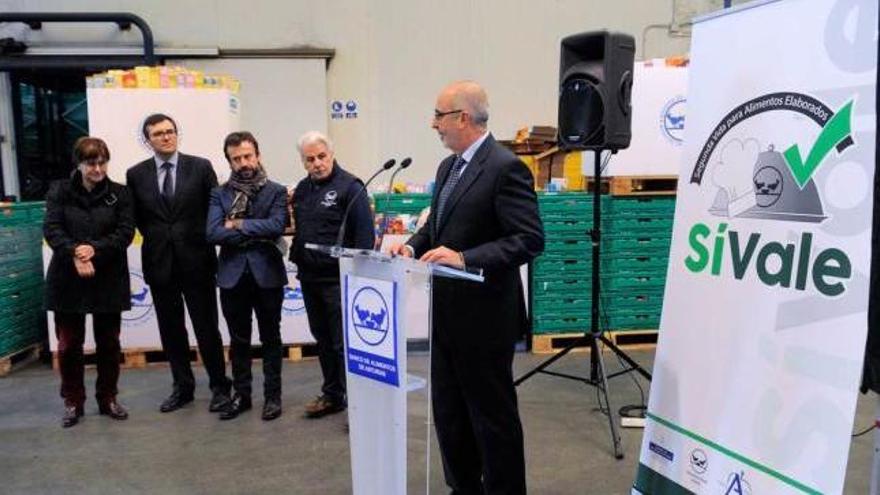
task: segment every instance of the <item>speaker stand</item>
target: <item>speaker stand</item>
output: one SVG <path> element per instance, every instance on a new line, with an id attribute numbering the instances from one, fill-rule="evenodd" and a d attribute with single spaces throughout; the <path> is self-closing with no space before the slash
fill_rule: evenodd
<path id="1" fill-rule="evenodd" d="M 608 410 L 608 419 L 615 459 L 624 458 L 618 424 L 614 419 L 614 411 L 610 401 L 608 379 L 635 371 L 650 381 L 651 375 L 604 335 L 599 324 L 600 279 L 601 229 L 601 160 L 602 150 L 594 150 L 593 207 L 592 229 L 587 232 L 591 241 L 592 253 L 591 304 L 591 330 L 570 343 L 560 351 L 516 380 L 513 385 L 517 386 L 539 373 L 578 381 L 596 388 L 601 393 L 599 406 L 601 411 L 601 396 L 603 396 Z M 551 371 L 545 369 L 575 348 L 587 343 L 590 347 L 590 376 L 586 377 Z M 621 360 L 627 363 L 628 367 L 611 375 L 607 374 L 602 353 L 599 348 L 599 341 L 611 349 Z"/>

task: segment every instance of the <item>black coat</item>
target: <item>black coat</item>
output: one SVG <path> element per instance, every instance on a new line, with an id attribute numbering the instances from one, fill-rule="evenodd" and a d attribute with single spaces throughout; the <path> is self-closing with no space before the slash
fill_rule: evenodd
<path id="1" fill-rule="evenodd" d="M 170 207 L 160 197 L 155 160 L 151 157 L 130 168 L 126 175 L 127 185 L 131 191 L 135 208 L 136 225 L 144 239 L 141 251 L 145 281 L 152 286 L 169 284 L 176 278 L 207 279 L 213 284 L 217 266 L 216 250 L 206 239 L 206 222 L 211 191 L 217 184 L 217 178 L 210 161 L 204 158 L 179 153 L 174 197 Z"/>
<path id="2" fill-rule="evenodd" d="M 48 310 L 78 313 L 109 313 L 120 312 L 131 308 L 129 272 L 126 251 L 134 236 L 134 221 L 131 198 L 128 189 L 124 186 L 106 179 L 89 192 L 82 186 L 81 175 L 77 171 L 72 178 L 53 183 L 47 196 L 44 235 L 53 252 L 47 275 L 45 301 Z M 84 279 L 77 274 L 73 260 L 73 253 L 76 246 L 83 243 L 92 245 L 96 252 L 92 260 L 95 270 L 95 277 Z"/>
<path id="3" fill-rule="evenodd" d="M 531 173 L 517 157 L 496 142 L 490 134 L 465 169 L 454 191 L 447 201 L 440 226 L 436 222 L 436 202 L 455 159 L 454 155 L 445 159 L 439 166 L 430 215 L 427 222 L 408 242 L 418 259 L 428 250 L 441 246 L 462 252 L 468 267 L 483 269 L 484 283 L 435 278 L 433 290 L 435 333 L 441 326 L 455 340 L 486 348 L 511 348 L 526 329 L 527 320 L 519 267 L 537 257 L 544 250 L 544 233 L 538 210 Z"/>
<path id="4" fill-rule="evenodd" d="M 303 282 L 339 282 L 339 267 L 338 260 L 327 255 L 306 248 L 304 244 L 334 245 L 341 227 L 345 211 L 351 202 L 356 201 L 349 212 L 342 246 L 350 248 L 372 249 L 375 241 L 373 216 L 361 180 L 343 169 L 338 163 L 334 163 L 331 175 L 323 181 L 315 181 L 307 176 L 299 182 L 294 191 L 293 206 L 296 227 L 290 250 L 290 260 L 297 265 L 297 277 Z"/>

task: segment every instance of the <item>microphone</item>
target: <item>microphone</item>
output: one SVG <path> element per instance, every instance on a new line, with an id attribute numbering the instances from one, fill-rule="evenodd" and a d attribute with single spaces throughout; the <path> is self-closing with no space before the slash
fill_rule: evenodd
<path id="1" fill-rule="evenodd" d="M 342 218 L 342 222 L 338 233 L 335 245 L 336 249 L 342 247 L 342 243 L 345 235 L 347 220 L 349 214 L 352 207 L 362 194 L 365 194 L 370 183 L 379 175 L 383 172 L 393 168 L 396 163 L 396 159 L 389 159 L 363 184 L 361 188 L 349 202 Z"/>
<path id="2" fill-rule="evenodd" d="M 393 173 L 389 182 L 384 205 L 383 211 L 385 211 L 379 235 L 380 237 L 380 243 L 386 232 L 389 221 L 389 217 L 387 211 L 393 189 L 394 180 L 398 173 L 412 164 L 412 158 L 408 157 L 402 160 L 398 167 Z"/>

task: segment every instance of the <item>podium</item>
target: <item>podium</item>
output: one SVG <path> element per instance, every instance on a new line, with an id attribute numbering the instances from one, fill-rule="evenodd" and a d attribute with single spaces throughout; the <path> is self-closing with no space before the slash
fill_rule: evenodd
<path id="1" fill-rule="evenodd" d="M 339 259 L 345 353 L 353 494 L 403 494 L 407 492 L 407 393 L 424 389 L 427 397 L 426 426 L 426 483 L 430 486 L 430 446 L 431 422 L 429 365 L 424 377 L 407 373 L 407 328 L 414 325 L 428 326 L 429 345 L 431 333 L 431 289 L 433 276 L 483 282 L 482 273 L 456 269 L 403 257 L 394 257 L 375 251 L 343 248 L 336 246 L 306 244 L 306 248 L 319 251 Z M 408 311 L 414 298 L 427 297 L 429 311 Z"/>

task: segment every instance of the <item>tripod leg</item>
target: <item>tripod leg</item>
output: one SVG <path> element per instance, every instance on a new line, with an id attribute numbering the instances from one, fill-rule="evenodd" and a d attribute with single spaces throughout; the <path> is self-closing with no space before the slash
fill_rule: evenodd
<path id="1" fill-rule="evenodd" d="M 607 375 L 602 354 L 599 350 L 596 354 L 596 361 L 601 379 L 601 392 L 605 397 L 605 402 L 608 409 L 608 416 L 615 458 L 619 460 L 624 458 L 618 425 L 615 419 L 614 410 L 611 404 L 608 389 L 608 384 Z M 597 347 L 594 339 L 594 349 L 597 349 Z"/>

